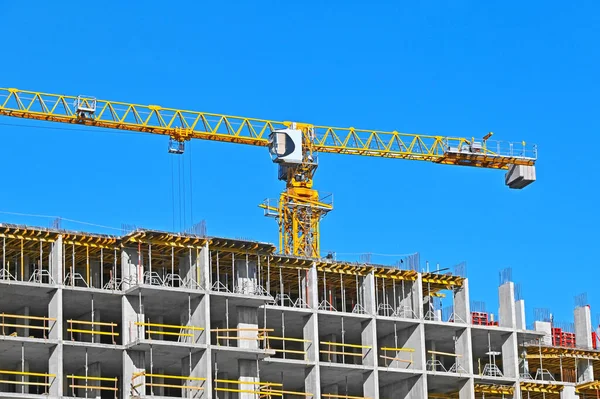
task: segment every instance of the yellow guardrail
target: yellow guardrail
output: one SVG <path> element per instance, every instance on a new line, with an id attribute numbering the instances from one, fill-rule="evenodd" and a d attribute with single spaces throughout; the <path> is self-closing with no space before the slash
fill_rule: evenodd
<path id="1" fill-rule="evenodd" d="M 50 387 L 54 381 L 49 381 L 56 378 L 56 374 L 45 373 L 29 372 L 22 371 L 4 370 L 0 370 L 0 376 L 4 375 L 8 375 L 26 377 L 42 378 L 44 381 L 26 381 L 10 380 L 0 377 L 0 384 L 22 385 L 43 387 L 46 388 Z"/>
<path id="2" fill-rule="evenodd" d="M 271 349 L 278 353 L 282 353 L 297 354 L 302 355 L 306 357 L 307 352 L 303 350 L 297 350 L 284 348 L 278 349 L 280 348 L 271 348 L 270 341 L 282 341 L 285 346 L 285 342 L 306 343 L 311 343 L 312 341 L 304 339 L 299 338 L 285 337 L 272 336 L 264 334 L 265 342 L 265 349 Z"/>
<path id="3" fill-rule="evenodd" d="M 75 394 L 75 389 L 96 390 L 106 391 L 110 391 L 114 392 L 115 399 L 117 399 L 118 395 L 118 377 L 103 377 L 89 376 L 67 375 L 67 379 L 71 380 L 71 384 L 69 384 L 69 388 L 71 388 L 73 397 Z M 104 382 L 113 382 L 115 386 L 88 385 L 88 381 L 98 381 L 101 385 L 103 381 Z M 85 381 L 84 384 L 76 384 L 75 381 L 77 380 L 81 381 L 81 380 Z"/>
<path id="4" fill-rule="evenodd" d="M 134 390 L 136 395 L 145 394 L 145 392 L 143 393 L 138 392 L 137 388 L 138 388 L 144 385 L 151 387 L 161 387 L 165 388 L 186 389 L 199 391 L 206 389 L 202 386 L 197 386 L 178 384 L 173 384 L 157 383 L 153 381 L 154 378 L 167 379 L 171 379 L 183 381 L 197 381 L 202 382 L 206 381 L 206 378 L 200 377 L 183 376 L 162 374 L 151 373 L 147 373 L 143 370 L 142 372 L 134 373 L 132 377 L 132 390 Z M 134 384 L 134 380 L 142 376 L 146 376 L 144 377 L 150 378 L 150 382 L 147 381 L 143 383 Z M 131 393 L 134 395 L 134 392 Z"/>
<path id="5" fill-rule="evenodd" d="M 379 348 L 385 353 L 381 355 L 380 354 L 380 358 L 384 359 L 386 368 L 389 366 L 388 361 L 395 362 L 393 361 L 407 363 L 410 365 L 414 364 L 413 354 L 416 350 L 412 348 L 406 348 L 384 347 Z M 397 355 L 393 356 L 389 356 L 387 352 L 402 352 L 409 353 L 411 359 L 405 359 L 397 357 Z"/>
<path id="6" fill-rule="evenodd" d="M 282 388 L 284 384 L 278 383 L 256 381 L 244 381 L 234 380 L 214 379 L 215 386 L 214 390 L 221 392 L 244 393 L 256 395 L 260 398 L 283 397 L 283 393 L 279 392 L 270 392 L 267 390 L 274 388 Z M 219 383 L 224 384 L 247 385 L 253 386 L 247 389 L 237 388 L 227 388 L 218 386 Z"/>
<path id="7" fill-rule="evenodd" d="M 350 344 L 335 342 L 324 341 L 320 341 L 320 345 L 327 345 L 329 349 L 318 351 L 322 354 L 326 354 L 331 362 L 331 355 L 339 355 L 348 356 L 363 357 L 363 353 L 351 352 L 344 351 L 343 348 L 373 349 L 371 346 L 355 344 Z M 343 350 L 331 350 L 331 347 L 341 347 Z"/>
<path id="8" fill-rule="evenodd" d="M 117 323 L 107 322 L 86 321 L 78 320 L 67 320 L 68 325 L 69 323 L 69 327 L 66 331 L 71 333 L 71 340 L 75 340 L 74 339 L 73 333 L 81 333 L 93 335 L 102 335 L 111 336 L 113 344 L 117 344 L 115 338 L 120 334 L 117 332 L 115 332 L 115 327 L 119 327 Z M 80 329 L 73 328 L 74 323 L 76 325 L 90 325 L 93 329 L 95 326 L 106 327 L 110 327 L 112 331 L 104 331 L 84 329 L 78 328 Z"/>
<path id="9" fill-rule="evenodd" d="M 209 331 L 216 333 L 217 345 L 221 345 L 221 340 L 223 340 L 228 344 L 230 340 L 240 340 L 261 341 L 265 341 L 265 334 L 268 332 L 273 332 L 275 329 L 257 328 L 216 328 Z M 231 332 L 256 332 L 258 336 L 254 337 L 241 337 L 237 334 L 233 336 L 229 334 Z M 227 335 L 219 335 L 218 333 L 222 333 L 223 331 Z"/>
<path id="10" fill-rule="evenodd" d="M 164 328 L 171 329 L 180 330 L 179 332 L 173 331 L 167 331 L 145 329 L 148 335 L 148 339 L 152 339 L 152 335 L 165 335 L 183 337 L 194 337 L 194 331 L 198 331 L 203 332 L 205 329 L 202 327 L 193 326 L 177 325 L 155 323 L 135 322 L 135 326 L 140 326 L 154 328 Z"/>
<path id="11" fill-rule="evenodd" d="M 14 314 L 4 313 L 0 313 L 0 324 L 2 331 L 2 335 L 6 335 L 6 327 L 20 328 L 24 328 L 36 330 L 42 330 L 44 338 L 48 337 L 47 336 L 47 332 L 51 329 L 50 322 L 56 322 L 55 318 L 35 316 L 31 316 Z M 11 323 L 7 323 L 6 318 L 11 319 L 21 320 L 42 321 L 44 325 L 17 324 L 17 322 Z"/>

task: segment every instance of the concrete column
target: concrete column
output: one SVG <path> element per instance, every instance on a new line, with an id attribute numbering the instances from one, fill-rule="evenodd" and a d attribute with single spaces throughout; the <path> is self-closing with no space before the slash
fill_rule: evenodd
<path id="1" fill-rule="evenodd" d="M 468 279 L 464 279 L 462 287 L 458 288 L 454 293 L 454 312 L 459 319 L 466 323 L 470 323 L 470 305 L 468 283 Z"/>
<path id="2" fill-rule="evenodd" d="M 258 309 L 254 307 L 237 306 L 236 308 L 238 321 L 237 328 L 240 329 L 251 329 L 251 331 L 238 331 L 238 336 L 243 339 L 238 340 L 237 345 L 241 348 L 245 348 L 258 349 L 258 331 L 254 331 L 258 329 Z"/>
<path id="3" fill-rule="evenodd" d="M 472 346 L 470 328 L 465 328 L 459 332 L 460 335 L 456 339 L 455 347 L 456 349 L 456 354 L 462 356 L 456 358 L 457 365 L 460 365 L 468 373 L 472 373 L 473 371 Z M 468 392 L 472 392 L 472 390 Z M 472 380 L 471 385 L 472 387 Z"/>
<path id="4" fill-rule="evenodd" d="M 305 392 L 308 394 L 312 394 L 312 398 L 321 398 L 320 375 L 319 366 L 315 365 L 310 367 L 305 368 Z"/>
<path id="5" fill-rule="evenodd" d="M 544 336 L 541 341 L 542 341 L 542 345 L 552 346 L 552 330 L 551 324 L 550 322 L 542 321 L 535 321 L 534 324 L 534 330 L 536 331 L 543 332 Z"/>
<path id="6" fill-rule="evenodd" d="M 206 381 L 190 380 L 183 384 L 192 387 L 201 387 L 205 390 L 189 389 L 182 390 L 183 397 L 190 398 L 197 398 L 201 396 L 203 392 L 212 392 L 211 383 L 211 374 L 210 370 L 207 370 L 206 365 L 211 363 L 206 361 L 205 357 L 208 356 L 205 351 L 200 351 L 193 353 L 190 352 L 189 356 L 182 358 L 182 368 L 181 375 L 196 378 L 206 378 Z M 246 387 L 241 389 L 248 389 Z"/>
<path id="7" fill-rule="evenodd" d="M 472 399 L 475 397 L 474 386 L 474 379 L 472 378 L 468 378 L 468 379 L 459 390 L 459 399 Z"/>
<path id="8" fill-rule="evenodd" d="M 518 350 L 517 337 L 516 333 L 509 333 L 506 337 L 502 345 L 501 351 L 503 370 L 502 370 L 504 377 L 515 378 L 519 377 L 519 367 Z"/>
<path id="9" fill-rule="evenodd" d="M 250 382 L 254 383 L 259 382 L 258 373 L 257 360 L 238 359 L 238 363 L 239 381 L 244 382 Z M 242 392 L 238 394 L 238 399 L 258 399 L 259 395 L 251 393 L 244 393 Z M 258 385 L 243 384 L 239 384 L 238 389 L 242 390 L 257 391 L 258 389 Z"/>
<path id="10" fill-rule="evenodd" d="M 423 313 L 424 303 L 422 273 L 418 273 L 416 282 L 415 283 L 413 295 L 414 295 L 414 310 L 416 315 L 418 319 L 422 319 L 426 313 Z"/>
<path id="11" fill-rule="evenodd" d="M 48 373 L 56 375 L 56 378 L 50 379 L 49 396 L 54 397 L 62 397 L 63 395 L 63 350 L 63 344 L 59 344 L 49 349 Z"/>
<path id="12" fill-rule="evenodd" d="M 365 346 L 370 346 L 370 349 L 364 348 L 362 350 L 363 357 L 362 360 L 362 364 L 364 365 L 377 367 L 378 353 L 378 347 L 376 325 L 376 320 L 372 318 L 362 323 L 361 340 L 361 344 Z"/>
<path id="13" fill-rule="evenodd" d="M 48 339 L 59 340 L 63 340 L 63 328 L 67 329 L 66 328 L 66 323 L 63 323 L 63 290 L 59 288 L 51 293 L 50 301 L 48 307 L 48 317 L 56 320 L 52 321 L 48 321 L 50 329 L 47 333 Z"/>
<path id="14" fill-rule="evenodd" d="M 202 289 L 206 290 L 210 290 L 212 283 L 212 273 L 210 259 L 210 251 L 208 243 L 205 243 L 203 247 L 200 252 L 200 256 L 198 260 L 199 269 L 199 273 L 196 277 L 197 282 Z"/>
<path id="15" fill-rule="evenodd" d="M 317 321 L 317 316 L 316 312 L 303 318 L 304 323 L 303 328 L 303 338 L 311 342 L 304 342 L 304 349 L 307 353 L 306 356 L 308 362 L 314 362 L 318 361 L 319 357 L 319 341 Z M 318 374 L 318 367 L 317 372 Z"/>
<path id="16" fill-rule="evenodd" d="M 122 289 L 126 290 L 133 286 L 138 284 L 138 282 L 141 282 L 141 277 L 138 272 L 139 256 L 137 249 L 131 248 L 123 248 L 121 252 L 121 267 Z"/>
<path id="17" fill-rule="evenodd" d="M 236 284 L 236 292 L 244 294 L 254 294 L 257 287 L 257 262 L 246 257 L 247 256 L 242 256 L 240 260 L 236 258 L 235 262 Z"/>
<path id="18" fill-rule="evenodd" d="M 318 274 L 314 263 L 309 271 L 308 282 L 308 298 L 307 300 L 308 306 L 314 309 L 318 309 L 319 304 L 318 297 Z"/>
<path id="19" fill-rule="evenodd" d="M 146 375 L 137 375 L 145 371 L 146 371 L 145 358 L 145 354 L 143 351 L 125 350 L 123 353 L 123 369 L 122 386 L 124 391 L 122 394 L 123 397 L 138 396 L 146 396 Z"/>
<path id="20" fill-rule="evenodd" d="M 564 386 L 564 387 L 560 395 L 560 399 L 579 399 L 580 396 L 576 394 L 575 387 L 573 386 Z"/>
<path id="21" fill-rule="evenodd" d="M 520 330 L 526 330 L 527 326 L 526 324 L 525 307 L 525 301 L 522 299 L 515 302 L 516 324 L 516 328 Z"/>
<path id="22" fill-rule="evenodd" d="M 145 339 L 145 330 L 143 326 L 136 326 L 135 322 L 144 322 L 145 318 L 143 313 L 140 313 L 140 300 L 139 296 L 122 296 L 122 327 L 121 336 L 123 345 L 127 345 L 135 342 L 139 340 Z"/>
<path id="23" fill-rule="evenodd" d="M 56 284 L 62 284 L 64 280 L 63 269 L 63 242 L 62 235 L 60 235 L 55 242 L 51 243 L 51 247 L 50 262 L 49 271 L 53 279 Z"/>
<path id="24" fill-rule="evenodd" d="M 374 272 L 371 272 L 364 276 L 362 281 L 364 301 L 363 306 L 365 310 L 368 314 L 374 315 L 377 313 L 376 304 L 376 296 L 374 280 Z"/>
<path id="25" fill-rule="evenodd" d="M 591 321 L 590 308 L 591 307 L 587 306 L 576 307 L 574 312 L 575 328 L 575 332 L 576 344 L 578 348 L 587 349 L 592 349 L 592 341 L 591 334 L 592 328 Z"/>
<path id="26" fill-rule="evenodd" d="M 504 327 L 515 328 L 517 324 L 516 321 L 515 300 L 514 289 L 514 282 L 508 282 L 501 285 L 498 290 L 499 296 L 499 326 Z"/>
<path id="27" fill-rule="evenodd" d="M 379 392 L 379 388 L 378 373 L 376 369 L 369 372 L 363 374 L 363 396 L 371 398 L 380 398 Z"/>

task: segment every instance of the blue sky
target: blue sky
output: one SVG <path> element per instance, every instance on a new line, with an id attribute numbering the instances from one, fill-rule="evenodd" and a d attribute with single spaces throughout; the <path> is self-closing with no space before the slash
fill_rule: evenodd
<path id="1" fill-rule="evenodd" d="M 516 192 L 503 186 L 503 172 L 400 161 L 322 154 L 316 181 L 318 190 L 335 193 L 335 209 L 322 223 L 322 249 L 345 253 L 403 254 L 419 251 L 422 259 L 448 267 L 466 260 L 471 284 L 471 299 L 487 301 L 488 311 L 497 307 L 498 270 L 512 266 L 514 281 L 521 282 L 530 317 L 534 307 L 549 307 L 558 320 L 571 321 L 574 295 L 587 291 L 594 315 L 600 313 L 597 286 L 598 167 L 594 151 L 598 125 L 600 5 L 593 1 L 478 2 L 474 1 L 344 1 L 182 2 L 165 7 L 163 2 L 105 1 L 97 6 L 70 0 L 59 2 L 5 2 L 2 6 L 4 38 L 0 68 L 1 86 L 73 95 L 86 94 L 100 98 L 278 120 L 297 120 L 320 124 L 479 138 L 491 130 L 500 140 L 536 142 L 539 147 L 538 183 Z M 0 131 L 5 143 L 2 153 L 5 169 L 0 211 L 52 215 L 118 228 L 124 223 L 159 229 L 173 228 L 172 173 L 166 138 L 95 130 L 66 130 L 58 124 L 33 129 L 34 122 L 0 118 Z M 186 219 L 206 220 L 210 234 L 277 242 L 276 222 L 263 217 L 256 205 L 267 197 L 276 198 L 282 187 L 266 149 L 196 141 L 183 169 L 188 179 L 192 161 L 193 193 L 186 182 Z M 2 214 L 3 221 L 48 225 L 49 219 Z M 374 257 L 377 261 L 394 263 L 396 257 Z M 70 228 L 89 229 L 86 225 L 64 224 Z"/>

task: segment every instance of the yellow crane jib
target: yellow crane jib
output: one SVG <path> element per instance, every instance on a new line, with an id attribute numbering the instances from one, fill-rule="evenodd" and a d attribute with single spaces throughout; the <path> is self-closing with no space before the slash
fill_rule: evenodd
<path id="1" fill-rule="evenodd" d="M 313 178 L 318 166 L 318 153 L 330 153 L 399 159 L 426 161 L 442 164 L 506 170 L 505 182 L 510 188 L 521 189 L 535 181 L 535 165 L 537 158 L 537 147 L 519 143 L 493 142 L 489 140 L 492 136 L 491 131 L 480 140 L 461 138 L 392 132 L 363 129 L 322 126 L 304 123 L 242 117 L 162 107 L 158 105 L 143 105 L 97 99 L 92 96 L 70 96 L 0 87 L 0 115 L 14 117 L 165 135 L 169 137 L 169 152 L 181 155 L 185 150 L 185 141 L 199 139 L 268 147 L 273 160 L 279 167 L 278 178 L 286 182 L 286 188 L 275 202 L 267 201 L 261 205 L 266 215 L 275 217 L 279 225 L 280 251 L 285 254 L 319 258 L 319 222 L 333 207 L 332 196 L 321 194 L 313 188 Z"/>

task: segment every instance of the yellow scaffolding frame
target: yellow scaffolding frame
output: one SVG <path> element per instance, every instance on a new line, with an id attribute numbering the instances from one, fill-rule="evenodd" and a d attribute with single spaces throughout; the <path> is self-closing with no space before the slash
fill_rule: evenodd
<path id="1" fill-rule="evenodd" d="M 82 333 L 94 335 L 107 335 L 112 337 L 113 344 L 117 344 L 115 338 L 120 334 L 114 331 L 115 327 L 119 327 L 117 323 L 109 322 L 101 322 L 89 321 L 73 320 L 71 319 L 66 321 L 70 326 L 66 331 L 71 333 L 71 340 L 75 340 L 74 339 L 73 333 Z M 83 329 L 77 329 L 73 328 L 73 324 L 90 325 L 94 328 L 94 326 L 107 326 L 111 327 L 111 332 Z"/>
<path id="2" fill-rule="evenodd" d="M 48 388 L 52 385 L 53 381 L 51 383 L 50 379 L 56 379 L 56 374 L 45 373 L 29 372 L 20 371 L 4 370 L 0 370 L 0 375 L 12 375 L 24 377 L 43 377 L 45 382 L 20 381 L 16 381 L 8 380 L 4 378 L 0 378 L 0 383 L 15 385 L 42 386 L 40 387 Z"/>
<path id="3" fill-rule="evenodd" d="M 414 358 L 413 354 L 416 350 L 412 348 L 405 348 L 383 347 L 379 348 L 385 353 L 381 355 L 380 354 L 380 358 L 384 359 L 385 365 L 387 367 L 389 367 L 388 361 L 394 362 L 395 361 L 399 362 L 408 363 L 411 367 L 414 363 Z M 405 352 L 410 354 L 410 360 L 399 358 L 397 356 L 388 356 L 387 353 L 388 351 L 399 352 Z"/>
<path id="4" fill-rule="evenodd" d="M 180 332 L 153 330 L 146 329 L 146 333 L 148 334 L 148 339 L 152 339 L 152 334 L 159 335 L 166 335 L 182 337 L 194 337 L 194 331 L 199 331 L 203 332 L 206 328 L 195 326 L 176 325 L 155 323 L 136 322 L 134 323 L 136 326 L 149 327 L 166 328 L 175 329 L 179 329 Z M 187 332 L 181 332 L 182 331 L 189 331 Z"/>
<path id="5" fill-rule="evenodd" d="M 205 388 L 201 386 L 178 385 L 176 384 L 154 383 L 153 378 L 172 379 L 184 381 L 206 381 L 206 378 L 202 377 L 181 376 L 164 374 L 146 373 L 146 371 L 142 371 L 133 374 L 132 379 L 132 384 L 131 386 L 134 391 L 139 394 L 138 390 L 136 389 L 144 385 L 151 387 L 161 387 L 168 388 L 196 390 L 197 391 L 204 390 Z M 152 380 L 149 382 L 134 384 L 134 380 L 142 376 L 148 377 Z"/>
<path id="6" fill-rule="evenodd" d="M 5 313 L 1 312 L 0 315 L 0 325 L 2 329 L 2 335 L 6 335 L 5 327 L 24 328 L 39 330 L 42 330 L 44 338 L 48 338 L 47 337 L 46 333 L 50 331 L 51 327 L 49 322 L 56 322 L 56 319 L 54 318 L 35 316 L 31 316 L 12 314 Z M 29 320 L 43 321 L 43 326 L 31 325 L 26 325 L 14 323 L 6 323 L 5 318 Z"/>
<path id="7" fill-rule="evenodd" d="M 115 399 L 117 399 L 118 387 L 118 377 L 101 377 L 89 376 L 67 375 L 67 378 L 71 380 L 69 387 L 72 391 L 72 395 L 75 396 L 74 389 L 97 390 L 112 391 L 115 395 Z M 99 381 L 100 383 L 105 382 L 114 382 L 114 387 L 110 387 L 99 385 L 88 385 L 88 381 Z M 76 384 L 74 380 L 85 380 L 85 385 Z"/>

